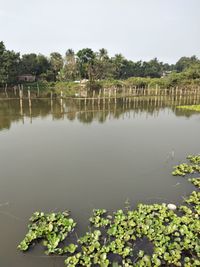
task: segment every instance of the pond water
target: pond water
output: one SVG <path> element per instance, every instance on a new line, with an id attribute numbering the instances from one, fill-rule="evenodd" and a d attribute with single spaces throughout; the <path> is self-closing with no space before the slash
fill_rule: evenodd
<path id="1" fill-rule="evenodd" d="M 140 202 L 151 203 L 181 203 L 183 197 L 191 191 L 193 187 L 187 180 L 171 175 L 172 167 L 184 160 L 188 153 L 199 153 L 200 114 L 176 109 L 176 104 L 198 104 L 200 100 L 184 99 L 179 100 L 160 97 L 162 98 L 137 98 L 97 105 L 97 103 L 71 100 L 33 100 L 31 104 L 26 100 L 20 105 L 19 100 L 6 100 L 0 101 L 0 200 L 0 267 L 59 267 L 64 266 L 64 259 L 62 258 L 44 256 L 40 246 L 36 246 L 30 252 L 23 254 L 16 249 L 19 242 L 23 239 L 27 229 L 28 219 L 34 211 L 41 210 L 46 212 L 70 210 L 73 218 L 78 222 L 77 232 L 79 235 L 87 230 L 88 220 L 93 208 L 105 208 L 111 211 L 124 207 L 124 203 L 128 198 L 133 208 Z"/>

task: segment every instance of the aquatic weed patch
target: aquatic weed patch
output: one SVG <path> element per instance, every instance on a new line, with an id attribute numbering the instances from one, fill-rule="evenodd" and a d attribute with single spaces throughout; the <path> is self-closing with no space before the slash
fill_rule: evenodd
<path id="1" fill-rule="evenodd" d="M 175 108 L 186 110 L 195 111 L 200 112 L 200 105 L 186 105 L 184 106 L 178 106 Z"/>
<path id="2" fill-rule="evenodd" d="M 189 163 L 183 163 L 178 165 L 174 167 L 174 172 L 173 170 L 172 175 L 176 176 L 185 176 L 187 174 L 200 173 L 200 155 L 190 155 L 186 158 L 189 160 Z"/>
<path id="3" fill-rule="evenodd" d="M 58 247 L 61 242 L 67 237 L 69 233 L 73 231 L 76 224 L 72 218 L 69 218 L 69 214 L 66 210 L 65 212 L 53 213 L 46 214 L 42 212 L 35 212 L 30 219 L 30 223 L 28 226 L 28 232 L 25 237 L 23 241 L 19 244 L 18 248 L 23 251 L 26 251 L 34 241 L 39 239 L 43 240 L 43 244 L 47 249 L 46 254 L 57 253 L 61 253 L 62 249 Z"/>
<path id="4" fill-rule="evenodd" d="M 56 242 L 54 246 L 49 248 L 47 244 L 51 244 L 48 235 L 59 236 L 59 228 L 56 226 L 59 220 L 55 220 L 53 228 L 50 226 L 49 214 L 44 224 L 38 218 L 37 232 L 42 233 L 33 239 L 42 238 L 48 242 L 44 244 L 48 249 L 48 253 L 53 253 L 57 254 L 66 253 L 65 265 L 69 267 L 82 266 L 123 266 L 127 267 L 132 266 L 138 267 L 143 266 L 183 266 L 185 267 L 200 266 L 200 178 L 190 178 L 189 181 L 197 188 L 184 201 L 183 205 L 179 206 L 176 211 L 170 210 L 166 203 L 149 205 L 143 204 L 139 204 L 136 209 L 128 208 L 124 210 L 120 209 L 110 215 L 105 209 L 95 209 L 90 219 L 90 230 L 86 234 L 70 245 L 59 248 L 59 244 L 63 239 Z M 186 166 L 177 169 L 180 171 L 172 174 L 177 175 L 183 175 L 200 172 L 198 167 L 195 168 L 193 173 L 189 167 L 200 166 L 200 156 L 188 156 L 189 163 L 186 172 Z M 152 245 L 152 252 L 147 251 L 146 248 L 138 249 L 136 241 L 146 239 Z M 19 247 L 22 250 L 27 250 L 32 241 L 26 236 Z M 67 228 L 65 233 L 66 237 L 76 224 L 71 221 L 70 228 Z M 35 220 L 31 220 L 28 236 L 34 227 Z M 70 220 L 68 215 L 66 219 Z"/>

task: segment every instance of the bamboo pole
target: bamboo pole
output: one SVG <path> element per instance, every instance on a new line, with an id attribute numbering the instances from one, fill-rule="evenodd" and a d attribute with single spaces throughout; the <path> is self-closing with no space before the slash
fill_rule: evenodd
<path id="1" fill-rule="evenodd" d="M 38 82 L 37 84 L 37 96 L 38 98 L 40 94 L 40 90 Z"/>
<path id="2" fill-rule="evenodd" d="M 109 103 L 110 103 L 111 91 L 111 89 L 109 89 L 109 93 L 108 98 Z"/>
<path id="3" fill-rule="evenodd" d="M 7 82 L 5 85 L 4 91 L 5 89 L 5 93 L 7 93 Z"/>
<path id="4" fill-rule="evenodd" d="M 30 100 L 31 99 L 30 88 L 29 86 L 28 93 L 28 99 Z"/>
<path id="5" fill-rule="evenodd" d="M 19 91 L 19 98 L 22 99 L 23 97 L 23 93 L 21 89 Z"/>

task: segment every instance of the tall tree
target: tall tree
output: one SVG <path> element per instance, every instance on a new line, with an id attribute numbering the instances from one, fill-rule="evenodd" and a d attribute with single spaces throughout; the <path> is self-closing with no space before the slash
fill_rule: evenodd
<path id="1" fill-rule="evenodd" d="M 56 81 L 56 77 L 57 77 L 59 71 L 63 68 L 64 62 L 61 54 L 57 52 L 54 52 L 50 54 L 50 62 L 53 73 L 53 77 L 54 81 Z"/>
<path id="2" fill-rule="evenodd" d="M 67 80 L 72 80 L 72 81 L 76 79 L 78 76 L 78 68 L 77 66 L 75 54 L 73 50 L 72 49 L 68 49 L 66 52 L 65 57 L 65 63 L 64 70 L 65 68 L 65 73 Z"/>
<path id="3" fill-rule="evenodd" d="M 19 68 L 20 58 L 20 54 L 13 51 L 6 50 L 5 46 L 3 42 L 0 42 L 0 83 L 12 83 L 16 82 Z"/>
<path id="4" fill-rule="evenodd" d="M 0 83 L 3 83 L 5 79 L 6 72 L 5 67 L 5 53 L 6 51 L 5 46 L 3 42 L 0 42 Z"/>
<path id="5" fill-rule="evenodd" d="M 181 57 L 177 62 L 175 65 L 175 70 L 178 70 L 176 71 L 181 72 L 190 67 L 191 65 L 199 62 L 198 58 L 195 56 L 191 56 L 193 57 Z"/>
<path id="6" fill-rule="evenodd" d="M 20 70 L 21 74 L 29 74 L 36 75 L 38 70 L 38 64 L 37 55 L 34 53 L 29 53 L 31 54 L 26 54 L 22 55 L 21 61 L 20 64 Z"/>
<path id="7" fill-rule="evenodd" d="M 50 68 L 50 63 L 49 61 L 44 55 L 40 54 L 37 57 L 37 61 L 38 65 L 37 70 L 37 75 L 46 74 Z"/>
<path id="8" fill-rule="evenodd" d="M 112 59 L 113 65 L 115 70 L 114 73 L 114 78 L 119 79 L 121 79 L 123 77 L 124 73 L 124 68 L 126 61 L 122 54 L 116 54 Z"/>
<path id="9" fill-rule="evenodd" d="M 92 51 L 93 50 L 89 48 L 85 48 L 83 49 L 78 51 L 77 53 L 78 61 L 79 71 L 81 78 L 85 78 L 91 80 L 93 79 L 92 75 L 92 71 L 91 71 L 93 63 L 94 63 L 95 55 L 96 54 Z"/>
<path id="10" fill-rule="evenodd" d="M 98 54 L 98 57 L 100 61 L 104 61 L 109 59 L 108 52 L 105 48 L 102 48 L 98 50 L 100 51 L 96 54 Z"/>
<path id="11" fill-rule="evenodd" d="M 153 59 L 147 62 L 143 62 L 142 69 L 143 67 L 143 76 L 145 77 L 158 78 L 162 76 L 163 70 L 163 63 L 158 61 L 158 59 L 156 58 Z"/>

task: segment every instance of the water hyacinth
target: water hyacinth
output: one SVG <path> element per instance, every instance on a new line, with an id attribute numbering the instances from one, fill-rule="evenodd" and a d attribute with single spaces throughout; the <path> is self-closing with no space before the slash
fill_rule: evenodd
<path id="1" fill-rule="evenodd" d="M 18 248 L 23 251 L 29 250 L 28 249 L 35 239 L 36 240 L 41 239 L 43 240 L 43 244 L 47 249 L 46 253 L 48 254 L 57 252 L 61 253 L 61 249 L 59 248 L 58 247 L 59 243 L 63 241 L 68 235 L 69 233 L 73 231 L 76 224 L 72 218 L 69 218 L 69 214 L 66 210 L 65 212 L 53 213 L 46 214 L 42 212 L 35 212 L 30 219 L 30 223 L 28 226 L 29 230 L 24 239 L 19 245 Z"/>
<path id="2" fill-rule="evenodd" d="M 190 178 L 189 180 L 196 188 L 184 201 L 183 205 L 176 206 L 176 210 L 171 210 L 166 203 L 149 205 L 145 204 L 139 204 L 136 209 L 131 209 L 130 206 L 124 210 L 120 209 L 110 215 L 105 209 L 95 209 L 90 219 L 90 231 L 73 243 L 61 249 L 59 246 L 60 242 L 75 228 L 75 222 L 64 213 L 53 214 L 35 213 L 30 221 L 29 230 L 28 234 L 18 247 L 25 252 L 31 244 L 37 238 L 45 240 L 45 244 L 48 253 L 53 253 L 57 254 L 66 253 L 65 265 L 69 267 L 82 266 L 111 266 L 115 267 L 119 266 L 123 266 L 127 267 L 132 266 L 138 267 L 145 266 L 178 266 L 191 267 L 200 266 L 200 178 Z M 179 175 L 183 176 L 200 173 L 200 156 L 188 156 L 189 164 L 183 164 L 176 166 L 173 175 Z M 138 249 L 137 242 L 147 239 L 151 246 L 152 250 L 151 254 L 144 245 L 143 249 Z"/>
<path id="3" fill-rule="evenodd" d="M 189 163 L 183 163 L 174 167 L 174 171 L 171 173 L 175 176 L 185 176 L 187 174 L 200 173 L 200 155 L 190 155 L 186 158 L 191 162 Z"/>

